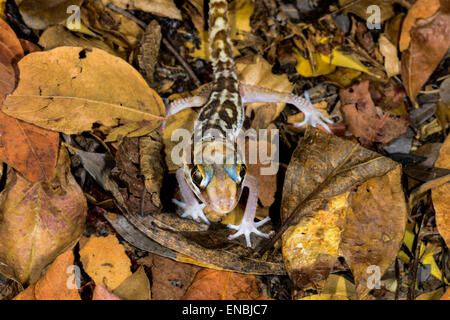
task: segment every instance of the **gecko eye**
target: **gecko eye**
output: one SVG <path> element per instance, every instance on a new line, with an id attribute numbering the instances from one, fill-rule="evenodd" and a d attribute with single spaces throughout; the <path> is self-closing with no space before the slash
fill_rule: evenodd
<path id="1" fill-rule="evenodd" d="M 192 169 L 191 173 L 191 177 L 193 182 L 196 186 L 200 188 L 201 184 L 203 180 L 203 176 L 198 166 L 196 166 Z"/>
<path id="2" fill-rule="evenodd" d="M 202 189 L 206 188 L 212 179 L 214 175 L 215 169 L 214 171 L 214 167 L 210 166 L 202 165 L 195 165 L 191 171 L 191 179 L 194 184 L 199 188 Z"/>
<path id="3" fill-rule="evenodd" d="M 239 172 L 240 181 L 243 181 L 245 177 L 246 173 L 246 167 L 243 163 L 240 167 Z"/>

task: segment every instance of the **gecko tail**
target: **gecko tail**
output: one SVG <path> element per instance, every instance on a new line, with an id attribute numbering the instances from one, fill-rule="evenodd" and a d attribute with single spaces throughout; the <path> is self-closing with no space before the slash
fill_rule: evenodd
<path id="1" fill-rule="evenodd" d="M 231 39 L 228 12 L 228 4 L 227 0 L 211 0 L 209 6 L 209 33 L 210 55 L 214 70 L 214 75 L 216 79 L 224 76 L 227 77 L 234 75 L 234 63 Z"/>

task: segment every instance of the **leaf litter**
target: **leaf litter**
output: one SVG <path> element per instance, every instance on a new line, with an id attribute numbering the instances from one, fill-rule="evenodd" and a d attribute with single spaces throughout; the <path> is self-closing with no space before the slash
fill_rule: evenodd
<path id="1" fill-rule="evenodd" d="M 196 83 L 208 84 L 211 76 L 203 2 L 194 0 L 184 2 L 123 0 L 79 1 L 81 18 L 79 30 L 65 22 L 67 0 L 44 0 L 37 7 L 34 0 L 25 0 L 0 7 L 0 159 L 3 164 L 0 200 L 0 272 L 10 282 L 0 282 L 0 290 L 22 291 L 15 299 L 253 299 L 278 298 L 322 300 L 331 299 L 446 299 L 450 276 L 448 251 L 450 223 L 448 219 L 448 133 L 450 109 L 448 95 L 448 56 L 449 0 L 421 1 L 384 0 L 378 3 L 383 21 L 375 31 L 366 23 L 369 1 L 335 1 L 329 6 L 307 8 L 298 4 L 236 0 L 230 4 L 234 56 L 240 81 L 272 89 L 300 94 L 309 89 L 314 105 L 338 122 L 332 125 L 333 136 L 311 128 L 296 128 L 288 124 L 302 121 L 302 115 L 286 104 L 252 104 L 247 107 L 246 129 L 280 129 L 280 142 L 247 140 L 247 146 L 264 145 L 281 153 L 276 175 L 257 175 L 264 164 L 249 165 L 249 171 L 256 175 L 260 185 L 257 218 L 272 217 L 272 223 L 261 228 L 263 232 L 275 231 L 271 240 L 252 239 L 255 248 L 247 248 L 242 238 L 228 242 L 226 223 L 238 223 L 243 213 L 243 201 L 226 219 L 210 211 L 204 212 L 212 222 L 211 226 L 181 218 L 169 200 L 180 197 L 174 174 L 179 165 L 169 156 L 176 146 L 170 135 L 176 128 L 192 129 L 197 110 L 186 110 L 165 120 L 165 102 L 207 90 L 208 85 L 196 89 Z M 78 289 L 67 289 L 64 267 L 77 264 L 87 275 Z M 369 286 L 374 265 L 381 278 L 378 287 Z M 164 120 L 166 124 L 163 133 L 158 128 Z M 280 286 L 267 286 L 268 280 Z M 61 132 L 65 142 L 58 141 Z"/>

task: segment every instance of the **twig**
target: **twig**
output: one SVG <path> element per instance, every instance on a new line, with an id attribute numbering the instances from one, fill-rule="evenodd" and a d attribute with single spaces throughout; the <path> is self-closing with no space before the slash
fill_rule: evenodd
<path id="1" fill-rule="evenodd" d="M 414 258 L 413 265 L 411 269 L 410 274 L 411 283 L 409 287 L 408 294 L 408 300 L 415 300 L 415 290 L 417 274 L 418 266 L 420 259 L 419 254 L 420 256 L 420 249 L 423 239 L 428 236 L 438 234 L 436 231 L 425 230 L 425 224 L 433 210 L 429 209 L 425 211 L 425 212 L 421 222 L 418 234 L 417 241 L 414 252 Z"/>
<path id="2" fill-rule="evenodd" d="M 395 273 L 397 284 L 395 292 L 395 300 L 398 300 L 399 295 L 400 281 L 401 281 L 400 277 L 400 273 L 399 266 L 398 257 L 396 257 L 395 260 Z"/>
<path id="3" fill-rule="evenodd" d="M 174 55 L 184 68 L 194 82 L 197 87 L 201 86 L 201 83 L 197 76 L 196 76 L 194 72 L 186 61 L 179 54 L 171 44 L 164 36 L 162 39 L 163 43 L 169 50 Z"/>
<path id="4" fill-rule="evenodd" d="M 175 57 L 178 61 L 183 67 L 190 77 L 194 82 L 196 86 L 202 86 L 200 81 L 192 69 L 189 65 L 185 60 L 165 37 L 162 37 L 162 41 L 163 43 Z M 133 21 L 145 30 L 147 26 L 146 23 L 136 17 L 132 14 L 125 10 L 120 8 L 113 4 L 109 3 L 106 7 L 119 13 Z"/>

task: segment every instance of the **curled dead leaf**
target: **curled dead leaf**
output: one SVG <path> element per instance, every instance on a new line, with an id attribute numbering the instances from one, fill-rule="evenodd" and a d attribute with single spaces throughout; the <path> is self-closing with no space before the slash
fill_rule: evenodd
<path id="1" fill-rule="evenodd" d="M 394 161 L 363 148 L 357 144 L 322 132 L 316 129 L 308 129 L 304 137 L 295 150 L 288 168 L 284 185 L 281 212 L 282 218 L 286 219 L 293 212 L 298 213 L 294 221 L 283 236 L 283 254 L 287 270 L 294 282 L 302 288 L 313 284 L 319 287 L 324 283 L 338 255 L 343 253 L 355 276 L 359 296 L 363 298 L 366 293 L 363 289 L 364 283 L 361 277 L 361 269 L 373 258 L 383 273 L 395 257 L 402 240 L 406 221 L 406 205 L 400 182 L 400 167 Z M 358 192 L 364 192 L 366 198 L 360 201 L 349 198 L 348 191 L 359 185 L 358 191 L 353 197 L 358 198 Z M 361 246 L 367 247 L 366 251 L 361 250 Z M 355 252 L 350 251 L 349 247 L 354 248 Z M 365 201 L 371 205 L 364 205 Z"/>
<path id="2" fill-rule="evenodd" d="M 42 270 L 62 252 L 74 246 L 77 242 L 84 228 L 87 209 L 86 200 L 81 189 L 70 172 L 69 158 L 65 150 L 61 149 L 53 178 L 48 182 L 29 182 L 13 170 L 9 170 L 5 188 L 0 195 L 0 260 L 10 266 L 14 271 L 14 277 L 23 283 L 34 283 L 40 278 Z"/>
<path id="3" fill-rule="evenodd" d="M 409 48 L 403 53 L 401 62 L 402 66 L 401 72 L 404 85 L 410 99 L 414 101 L 421 88 L 426 82 L 447 52 L 450 46 L 450 37 L 447 36 L 450 32 L 450 1 L 446 0 L 440 0 L 440 8 L 435 15 L 423 20 L 419 20 L 410 32 L 411 36 L 411 40 Z"/>

